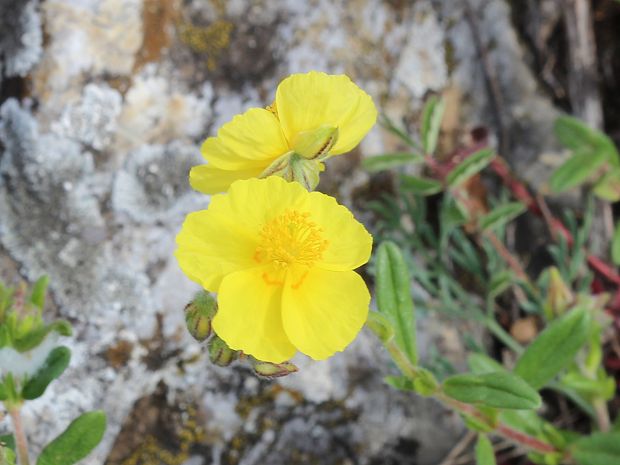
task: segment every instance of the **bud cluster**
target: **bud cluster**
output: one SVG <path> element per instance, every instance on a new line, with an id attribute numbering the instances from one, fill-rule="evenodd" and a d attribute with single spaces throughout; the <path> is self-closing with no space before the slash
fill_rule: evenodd
<path id="1" fill-rule="evenodd" d="M 273 363 L 261 361 L 243 354 L 243 352 L 232 349 L 213 331 L 212 321 L 217 312 L 217 301 L 212 295 L 205 291 L 199 291 L 191 302 L 185 308 L 185 319 L 189 333 L 199 342 L 206 342 L 210 361 L 217 366 L 224 367 L 228 366 L 237 360 L 248 360 L 254 372 L 258 376 L 270 379 L 286 376 L 299 370 L 292 362 Z"/>

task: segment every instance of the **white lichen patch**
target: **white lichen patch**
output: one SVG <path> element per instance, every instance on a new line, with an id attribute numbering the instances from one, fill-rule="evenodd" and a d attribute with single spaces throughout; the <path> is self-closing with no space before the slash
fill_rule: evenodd
<path id="1" fill-rule="evenodd" d="M 116 149 L 124 151 L 133 149 L 145 143 L 165 143 L 178 138 L 194 139 L 204 133 L 208 119 L 211 115 L 210 107 L 212 95 L 212 88 L 208 85 L 203 86 L 199 93 L 193 93 L 174 88 L 171 81 L 156 74 L 156 68 L 149 66 L 135 79 L 126 94 L 119 122 L 119 127 L 115 144 Z"/>
<path id="2" fill-rule="evenodd" d="M 62 101 L 63 94 L 75 92 L 80 77 L 87 73 L 98 76 L 108 73 L 112 75 L 128 75 L 133 69 L 136 53 L 142 43 L 142 0 L 52 0 L 44 2 L 42 6 L 49 43 L 46 47 L 43 59 L 36 71 L 34 79 L 39 98 L 53 102 Z"/>
<path id="3" fill-rule="evenodd" d="M 78 102 L 69 105 L 65 108 L 59 121 L 52 124 L 51 128 L 53 132 L 80 142 L 97 150 L 102 150 L 108 145 L 113 134 L 117 128 L 117 120 L 121 110 L 122 97 L 119 92 L 104 84 L 88 84 L 84 88 L 82 96 Z"/>
<path id="4" fill-rule="evenodd" d="M 448 77 L 447 68 L 445 61 L 444 40 L 444 32 L 432 10 L 428 9 L 424 11 L 418 11 L 410 25 L 406 44 L 401 52 L 399 61 L 394 74 L 394 86 L 404 86 L 414 98 L 421 99 L 427 91 L 440 90 L 446 86 Z"/>

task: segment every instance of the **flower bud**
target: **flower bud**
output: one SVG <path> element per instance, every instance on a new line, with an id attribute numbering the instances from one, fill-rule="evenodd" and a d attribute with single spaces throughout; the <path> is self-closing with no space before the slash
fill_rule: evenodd
<path id="1" fill-rule="evenodd" d="M 190 333 L 197 341 L 202 342 L 206 340 L 211 335 L 212 329 L 211 322 L 217 311 L 217 303 L 215 298 L 205 291 L 200 291 L 195 297 L 193 301 L 188 304 L 185 308 L 185 317 L 187 328 Z"/>
<path id="2" fill-rule="evenodd" d="M 215 335 L 209 342 L 208 346 L 210 361 L 216 365 L 223 367 L 229 366 L 232 362 L 238 358 L 239 352 L 229 348 L 225 341 Z"/>
<path id="3" fill-rule="evenodd" d="M 331 126 L 325 125 L 313 130 L 300 132 L 295 139 L 293 146 L 293 151 L 297 154 L 306 159 L 312 160 L 317 159 L 322 160 L 326 158 L 330 151 L 337 141 L 338 137 L 338 128 Z"/>
<path id="4" fill-rule="evenodd" d="M 298 371 L 298 368 L 292 363 L 288 361 L 280 363 L 275 363 L 265 362 L 257 360 L 252 360 L 252 366 L 256 375 L 270 379 L 283 377 Z"/>
<path id="5" fill-rule="evenodd" d="M 561 315 L 566 311 L 573 301 L 574 297 L 570 289 L 563 280 L 559 271 L 556 267 L 551 267 L 549 270 L 549 280 L 548 293 L 544 308 L 546 317 L 550 320 Z"/>

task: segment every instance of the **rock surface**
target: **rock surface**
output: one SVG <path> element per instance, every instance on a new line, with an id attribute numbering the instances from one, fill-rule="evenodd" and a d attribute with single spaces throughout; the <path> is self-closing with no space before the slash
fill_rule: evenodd
<path id="1" fill-rule="evenodd" d="M 75 323 L 77 337 L 68 343 L 75 354 L 68 372 L 25 411 L 25 422 L 36 450 L 58 433 L 75 415 L 88 409 L 104 408 L 110 423 L 103 442 L 84 464 L 209 464 L 435 464 L 445 455 L 463 431 L 458 420 L 431 402 L 389 389 L 381 378 L 394 370 L 370 334 L 364 334 L 345 352 L 322 363 L 299 359 L 300 373 L 273 384 L 256 380 L 245 368 L 219 369 L 208 365 L 203 348 L 189 338 L 184 329 L 182 308 L 196 289 L 179 270 L 172 255 L 175 236 L 186 213 L 206 207 L 208 198 L 190 190 L 186 179 L 189 167 L 200 162 L 199 144 L 238 111 L 271 102 L 278 80 L 290 73 L 314 69 L 346 73 L 371 94 L 382 111 L 405 125 L 415 120 L 425 97 L 432 92 L 444 93 L 452 110 L 446 119 L 460 126 L 488 125 L 511 160 L 530 181 L 540 182 L 545 164 L 535 163 L 542 151 L 554 153 L 550 127 L 558 111 L 538 87 L 512 25 L 508 3 L 503 0 L 419 0 L 281 1 L 253 0 L 58 0 L 13 2 L 0 2 L 0 49 L 3 91 L 0 121 L 0 258 L 30 281 L 49 273 L 55 312 Z M 348 161 L 338 161 L 322 184 L 351 205 L 353 189 L 367 182 L 369 176 L 354 168 L 360 157 L 398 148 L 395 141 L 377 126 Z M 487 90 L 477 40 L 481 43 L 498 89 L 495 97 Z M 441 330 L 423 335 L 431 341 Z"/>

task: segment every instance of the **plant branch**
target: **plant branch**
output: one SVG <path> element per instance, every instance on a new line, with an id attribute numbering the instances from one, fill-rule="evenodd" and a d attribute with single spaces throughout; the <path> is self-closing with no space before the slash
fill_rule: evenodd
<path id="1" fill-rule="evenodd" d="M 561 452 L 552 445 L 501 423 L 498 423 L 493 431 L 496 434 L 531 450 L 544 454 Z M 393 339 L 384 343 L 385 346 L 395 363 L 406 377 L 412 380 L 416 378 L 419 372 L 418 368 L 411 363 Z M 459 413 L 475 417 L 483 421 L 487 420 L 486 416 L 476 407 L 453 399 L 440 392 L 436 392 L 434 396 L 437 400 Z"/>
<path id="2" fill-rule="evenodd" d="M 24 431 L 19 407 L 15 407 L 8 410 L 11 418 L 13 426 L 13 430 L 19 465 L 30 465 L 30 461 L 29 459 L 27 438 Z"/>

